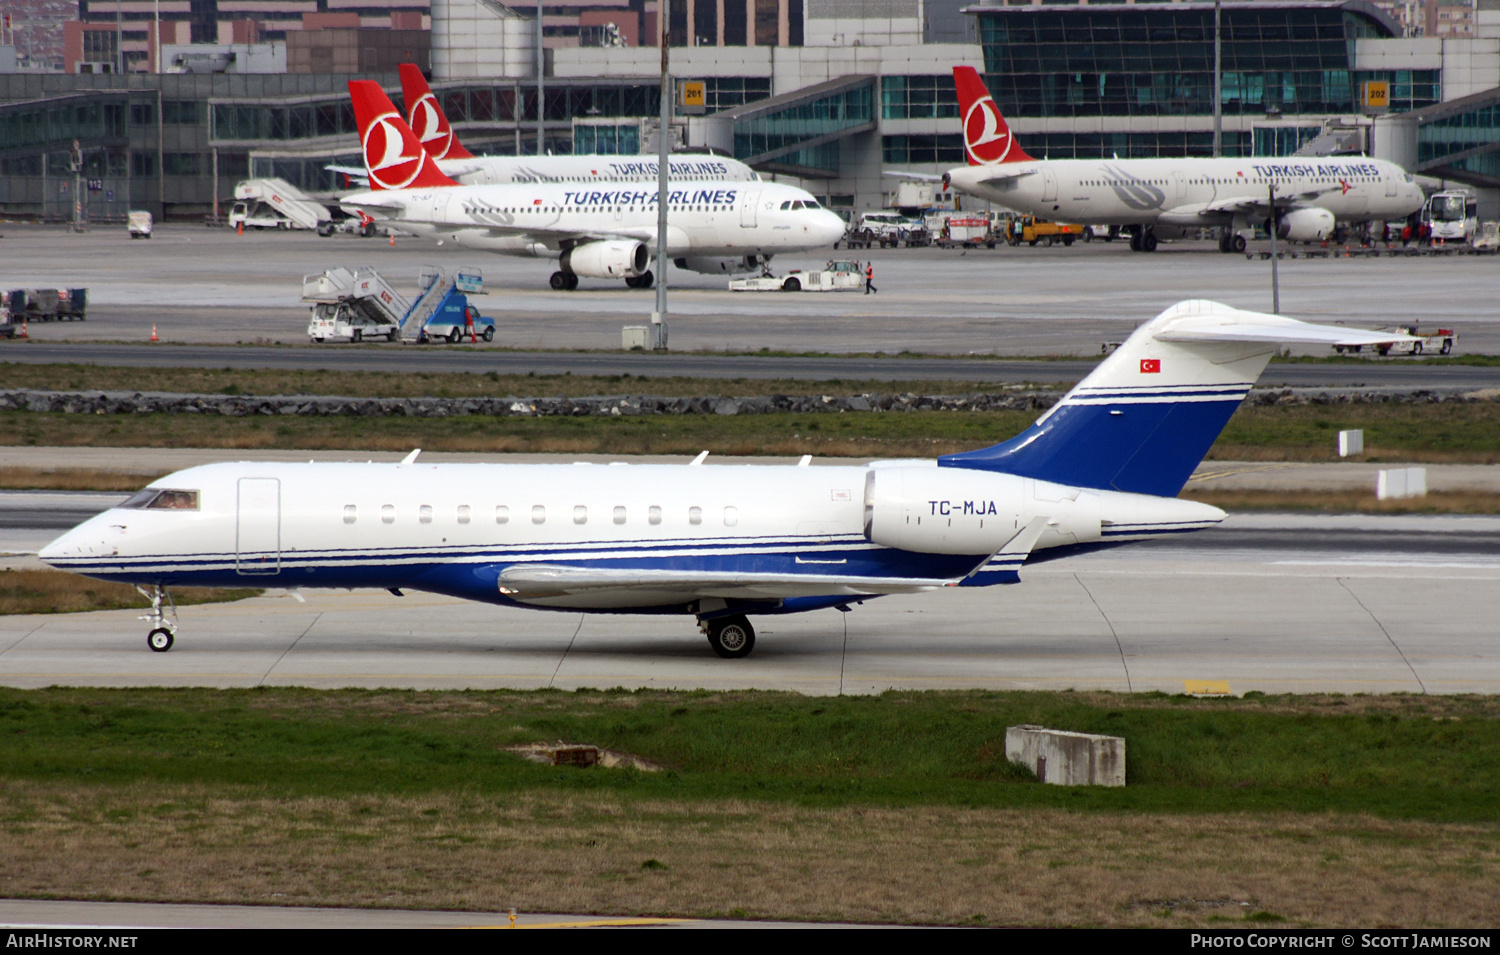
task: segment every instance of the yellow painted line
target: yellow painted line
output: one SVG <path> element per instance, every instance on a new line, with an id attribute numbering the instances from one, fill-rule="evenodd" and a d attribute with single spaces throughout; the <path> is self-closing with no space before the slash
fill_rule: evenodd
<path id="1" fill-rule="evenodd" d="M 1201 680 L 1184 680 L 1185 692 L 1189 695 L 1230 695 L 1231 691 L 1227 681 Z"/>

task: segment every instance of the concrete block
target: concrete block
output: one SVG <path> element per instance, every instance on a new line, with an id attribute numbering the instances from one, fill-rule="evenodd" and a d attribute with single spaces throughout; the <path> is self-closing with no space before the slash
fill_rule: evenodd
<path id="1" fill-rule="evenodd" d="M 1382 469 L 1377 474 L 1377 499 L 1381 500 L 1417 497 L 1425 497 L 1427 493 L 1427 479 L 1426 468 L 1409 468 L 1405 469 Z"/>
<path id="2" fill-rule="evenodd" d="M 1363 429 L 1339 431 L 1338 435 L 1338 453 L 1340 457 L 1346 457 L 1363 453 Z"/>
<path id="3" fill-rule="evenodd" d="M 1007 760 L 1020 764 L 1035 772 L 1040 782 L 1061 785 L 1086 785 L 1125 786 L 1125 740 L 1121 738 L 1050 729 L 1033 725 L 1007 727 L 1005 744 Z"/>
<path id="4" fill-rule="evenodd" d="M 633 326 L 624 326 L 622 330 L 622 346 L 624 350 L 639 349 L 648 349 L 650 345 L 649 327 L 641 325 Z"/>

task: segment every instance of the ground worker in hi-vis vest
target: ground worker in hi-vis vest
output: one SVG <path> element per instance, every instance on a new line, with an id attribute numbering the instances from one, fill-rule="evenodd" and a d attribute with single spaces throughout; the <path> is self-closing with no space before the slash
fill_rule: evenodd
<path id="1" fill-rule="evenodd" d="M 873 286 L 873 263 L 868 263 L 865 272 L 865 295 L 874 292 L 878 293 L 878 289 Z"/>

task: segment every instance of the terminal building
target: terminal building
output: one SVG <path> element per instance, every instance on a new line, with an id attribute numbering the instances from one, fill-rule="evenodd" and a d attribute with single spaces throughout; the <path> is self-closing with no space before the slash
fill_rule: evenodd
<path id="1" fill-rule="evenodd" d="M 69 73 L 0 73 L 0 215 L 67 218 L 73 205 L 72 145 L 78 141 L 90 218 L 120 218 L 132 207 L 171 217 L 203 216 L 224 205 L 240 178 L 278 176 L 314 194 L 330 195 L 348 184 L 326 165 L 359 163 L 358 146 L 345 83 L 365 77 L 398 92 L 394 65 L 406 57 L 427 66 L 445 111 L 470 149 L 494 153 L 654 151 L 659 101 L 656 0 L 602 0 L 544 4 L 539 58 L 535 6 L 487 0 L 440 0 L 368 11 L 361 0 L 300 0 L 301 20 L 288 19 L 278 0 L 276 19 L 243 13 L 261 0 L 218 0 L 219 22 L 194 22 L 134 52 L 91 40 Z M 897 186 L 886 169 L 936 174 L 964 160 L 951 67 L 978 67 L 1026 151 L 1047 158 L 1212 155 L 1214 148 L 1214 5 L 1209 2 L 980 2 L 976 0 L 674 0 L 669 11 L 672 73 L 702 95 L 678 107 L 674 140 L 736 155 L 770 178 L 798 183 L 838 210 L 885 207 Z M 1500 0 L 1470 0 L 1466 21 L 1444 19 L 1446 34 L 1414 36 L 1422 17 L 1363 0 L 1233 0 L 1222 4 L 1221 152 L 1231 156 L 1367 152 L 1478 192 L 1483 218 L 1500 218 Z M 116 27 L 99 13 L 72 30 L 83 37 Z M 193 12 L 209 6 L 161 1 Z M 81 0 L 95 13 L 113 5 Z"/>

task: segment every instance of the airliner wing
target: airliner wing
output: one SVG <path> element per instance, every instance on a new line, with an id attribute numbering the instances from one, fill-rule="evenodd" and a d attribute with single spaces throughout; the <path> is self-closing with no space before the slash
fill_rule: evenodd
<path id="1" fill-rule="evenodd" d="M 977 181 L 977 185 L 990 185 L 1027 176 L 1036 174 L 1037 167 L 1029 164 L 1026 168 L 1018 169 L 1010 169 L 1002 165 L 989 169 L 985 178 Z"/>
<path id="2" fill-rule="evenodd" d="M 1203 217 L 1222 216 L 1242 212 L 1268 216 L 1270 209 L 1270 195 L 1263 197 L 1236 197 L 1213 201 L 1198 207 L 1196 214 Z M 1276 206 L 1283 212 L 1309 205 L 1315 200 L 1328 193 L 1340 191 L 1340 187 L 1335 186 L 1327 188 L 1276 196 Z M 1184 209 L 1172 209 L 1173 214 L 1184 213 Z"/>
<path id="3" fill-rule="evenodd" d="M 551 564 L 521 564 L 503 568 L 497 581 L 501 594 L 522 602 L 543 602 L 560 598 L 581 597 L 613 591 L 649 594 L 662 602 L 684 601 L 706 597 L 753 599 L 806 596 L 870 596 L 899 593 L 915 593 L 959 584 L 963 578 L 884 578 L 831 574 L 728 573 L 709 571 L 590 568 Z"/>
<path id="4" fill-rule="evenodd" d="M 935 175 L 888 170 L 883 172 L 884 176 L 911 181 L 924 182 L 942 182 L 943 177 L 939 175 Z"/>

